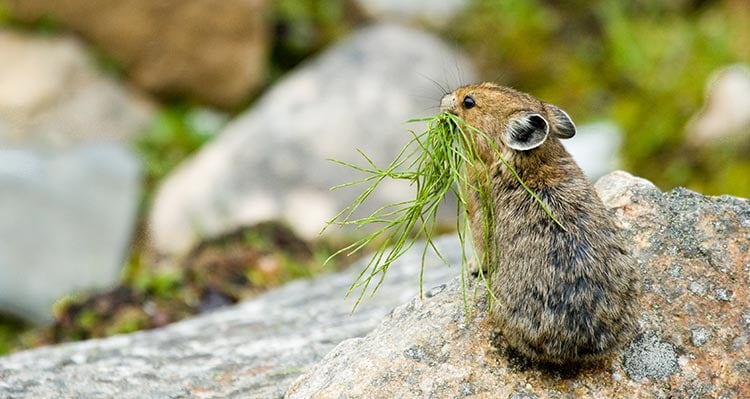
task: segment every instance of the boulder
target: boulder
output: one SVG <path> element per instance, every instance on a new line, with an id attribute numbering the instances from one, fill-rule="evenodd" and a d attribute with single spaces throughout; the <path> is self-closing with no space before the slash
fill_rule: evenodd
<path id="1" fill-rule="evenodd" d="M 268 4 L 267 0 L 161 0 L 157 2 L 149 0 L 108 0 L 100 1 L 78 0 L 7 0 L 6 4 L 12 16 L 24 21 L 34 21 L 43 18 L 50 18 L 79 33 L 121 64 L 135 84 L 144 89 L 157 94 L 195 97 L 201 101 L 224 107 L 234 107 L 240 105 L 259 89 L 266 80 L 267 55 L 269 47 Z"/>
<path id="2" fill-rule="evenodd" d="M 577 131 L 575 137 L 569 140 L 562 140 L 563 145 L 570 153 L 589 179 L 593 181 L 617 169 L 619 165 L 618 157 L 622 141 L 622 131 L 618 125 L 610 121 L 601 121 L 588 123 L 577 126 Z"/>
<path id="3" fill-rule="evenodd" d="M 388 0 L 355 0 L 361 11 L 367 16 L 376 20 L 406 22 L 416 22 L 443 28 L 447 26 L 459 12 L 469 5 L 470 2 L 466 0 L 444 0 L 438 1 L 430 0 L 410 1 Z"/>
<path id="4" fill-rule="evenodd" d="M 9 312 L 32 322 L 43 323 L 52 320 L 52 303 L 62 296 L 85 289 L 108 287 L 117 281 L 130 238 L 140 194 L 140 164 L 127 142 L 143 131 L 150 121 L 153 112 L 150 104 L 97 71 L 79 43 L 71 38 L 32 37 L 0 31 L 0 238 L 0 311 Z"/>
<path id="5" fill-rule="evenodd" d="M 418 293 L 421 254 L 414 250 L 392 265 L 386 281 L 374 297 L 365 299 L 352 314 L 355 297 L 343 298 L 359 271 L 360 264 L 342 273 L 327 275 L 311 280 L 299 280 L 240 304 L 173 324 L 161 329 L 32 350 L 0 358 L 0 397 L 47 399 L 66 397 L 139 399 L 144 398 L 281 398 L 296 377 L 345 339 L 363 336 L 376 327 L 388 312 Z M 457 267 L 448 267 L 435 256 L 427 256 L 424 285 L 427 289 L 449 280 L 459 272 Z M 460 249 L 453 237 L 437 240 L 449 263 L 456 265 L 460 262 Z"/>
<path id="6" fill-rule="evenodd" d="M 379 291 L 350 315 L 353 298 L 344 301 L 341 297 L 360 270 L 361 263 L 344 272 L 296 282 L 239 305 L 156 330 L 27 351 L 0 358 L 0 397 L 29 398 L 86 397 L 235 397 L 288 398 L 364 397 L 368 398 L 457 397 L 494 398 L 591 397 L 665 398 L 670 397 L 749 397 L 747 381 L 750 375 L 750 309 L 748 305 L 750 250 L 750 202 L 730 196 L 708 197 L 680 188 L 663 194 L 647 181 L 617 171 L 599 180 L 597 191 L 621 221 L 643 273 L 644 291 L 639 335 L 610 363 L 597 368 L 565 371 L 542 369 L 519 361 L 497 350 L 487 320 L 482 286 L 464 305 L 458 271 L 462 248 L 453 235 L 438 240 L 439 249 L 453 267 L 449 268 L 433 255 L 426 258 L 424 298 L 416 298 L 422 249 L 415 248 L 392 265 Z"/>
<path id="7" fill-rule="evenodd" d="M 79 41 L 69 37 L 38 37 L 0 30 L 0 146 L 19 145 L 41 147 L 62 147 L 93 139 L 98 140 L 104 139 L 124 142 L 132 139 L 148 125 L 153 113 L 152 105 L 132 91 L 128 90 L 99 72 Z"/>
<path id="8" fill-rule="evenodd" d="M 211 142 L 169 176 L 158 190 L 149 219 L 151 236 L 156 251 L 169 255 L 185 254 L 201 237 L 211 237 L 238 227 L 276 219 L 284 220 L 305 238 L 315 238 L 326 222 L 358 195 L 360 187 L 330 192 L 331 186 L 363 178 L 361 173 L 326 160 L 331 158 L 363 165 L 367 162 L 355 151 L 360 148 L 379 165 L 386 166 L 410 138 L 409 130 L 422 131 L 425 124 L 406 124 L 409 119 L 438 112 L 438 106 L 444 87 L 454 87 L 459 76 L 465 82 L 475 81 L 473 69 L 465 58 L 431 35 L 395 25 L 370 26 L 336 45 L 290 74 L 271 88 L 250 110 L 233 121 Z M 367 209 L 371 211 L 385 204 L 407 199 L 413 195 L 410 186 L 390 184 L 374 193 Z"/>
<path id="9" fill-rule="evenodd" d="M 140 193 L 140 165 L 135 155 L 126 147 L 112 143 L 79 144 L 64 150 L 46 152 L 25 148 L 5 148 L 0 150 L 0 237 L 0 310 L 12 313 L 26 320 L 40 324 L 52 321 L 52 304 L 63 296 L 85 290 L 107 288 L 118 281 L 135 219 Z"/>
<path id="10" fill-rule="evenodd" d="M 686 139 L 692 145 L 712 147 L 723 142 L 747 144 L 750 134 L 750 68 L 743 64 L 736 64 L 718 70 L 708 80 L 706 91 L 706 98 L 703 108 L 691 118 L 686 128 Z"/>
<path id="11" fill-rule="evenodd" d="M 564 397 L 587 398 L 750 397 L 750 310 L 748 306 L 750 259 L 750 203 L 746 200 L 727 196 L 708 197 L 680 188 L 663 194 L 649 182 L 618 171 L 601 179 L 597 184 L 598 193 L 623 224 L 643 274 L 644 295 L 638 335 L 608 364 L 576 370 L 542 368 L 499 349 L 487 318 L 485 289 L 480 285 L 475 300 L 466 307 L 461 300 L 461 284 L 456 279 L 440 292 L 422 300 L 414 299 L 391 312 L 377 328 L 366 336 L 344 341 L 292 385 L 287 398 L 413 398 L 436 397 L 519 398 Z"/>

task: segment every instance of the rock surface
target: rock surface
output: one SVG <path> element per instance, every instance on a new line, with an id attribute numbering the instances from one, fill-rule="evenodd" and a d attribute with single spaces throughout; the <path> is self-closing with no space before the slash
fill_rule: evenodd
<path id="1" fill-rule="evenodd" d="M 368 336 L 346 340 L 293 384 L 288 394 L 288 398 L 423 398 L 428 397 L 527 398 L 585 398 L 750 397 L 750 311 L 748 299 L 750 279 L 750 202 L 732 197 L 705 197 L 681 188 L 663 194 L 647 181 L 619 172 L 604 177 L 597 184 L 598 192 L 623 222 L 644 276 L 644 293 L 639 335 L 611 363 L 602 367 L 579 370 L 544 370 L 502 353 L 490 344 L 494 338 L 486 318 L 486 296 L 482 286 L 468 316 L 462 302 L 459 282 L 455 280 L 439 293 L 420 301 L 416 299 L 396 309 Z"/>
<path id="2" fill-rule="evenodd" d="M 321 277 L 314 280 L 298 281 L 227 310 L 222 310 L 168 326 L 163 329 L 38 349 L 0 358 L 0 397 L 39 399 L 74 398 L 281 398 L 293 380 L 307 367 L 320 359 L 338 343 L 348 338 L 362 336 L 376 327 L 387 312 L 417 294 L 420 254 L 412 252 L 391 267 L 385 283 L 375 297 L 366 299 L 352 315 L 353 298 L 344 300 L 343 296 L 359 271 L 357 266 L 343 273 Z M 426 259 L 425 289 L 449 280 L 459 272 L 457 267 L 447 268 L 437 257 L 431 256 Z M 438 242 L 451 265 L 460 262 L 460 250 L 455 239 L 447 238 Z"/>
<path id="3" fill-rule="evenodd" d="M 414 250 L 392 266 L 379 292 L 350 317 L 351 301 L 342 301 L 340 297 L 359 269 L 306 281 L 298 281 L 230 309 L 171 325 L 164 329 L 28 351 L 0 358 L 0 397 L 27 398 L 88 397 L 198 397 L 280 398 L 291 384 L 289 398 L 382 397 L 560 398 L 613 397 L 644 398 L 693 397 L 745 398 L 750 396 L 746 382 L 750 376 L 750 306 L 747 299 L 750 280 L 750 203 L 734 197 L 706 197 L 680 188 L 664 194 L 646 181 L 617 171 L 597 183 L 599 194 L 623 222 L 644 274 L 644 291 L 641 332 L 610 365 L 570 375 L 540 370 L 508 359 L 493 349 L 483 303 L 481 288 L 467 318 L 455 267 L 449 269 L 433 256 L 427 257 L 425 300 L 415 299 L 420 251 Z M 451 265 L 460 262 L 460 245 L 454 237 L 446 237 L 438 244 Z"/>
<path id="4" fill-rule="evenodd" d="M 473 69 L 465 59 L 439 40 L 425 33 L 393 25 L 376 25 L 359 32 L 287 76 L 262 97 L 252 109 L 229 124 L 219 136 L 167 178 L 158 191 L 150 217 L 151 236 L 156 249 L 166 254 L 183 254 L 199 239 L 267 220 L 282 219 L 307 238 L 315 238 L 326 222 L 359 194 L 359 188 L 330 192 L 331 186 L 363 178 L 358 172 L 326 160 L 333 158 L 362 165 L 366 162 L 355 151 L 360 148 L 381 166 L 387 165 L 410 138 L 408 130 L 422 131 L 424 125 L 405 123 L 416 116 L 435 114 L 442 92 L 431 79 L 451 87 L 456 84 L 447 77 L 452 76 L 474 81 Z M 370 211 L 384 204 L 407 199 L 413 192 L 407 185 L 391 185 L 373 193 Z"/>
<path id="5" fill-rule="evenodd" d="M 126 143 L 144 130 L 154 113 L 150 104 L 97 71 L 81 45 L 75 39 L 63 37 L 36 37 L 0 31 L 0 238 L 0 310 L 13 313 L 22 318 L 39 323 L 51 320 L 53 302 L 62 296 L 83 289 L 108 287 L 117 280 L 126 247 L 129 242 L 140 191 L 139 161 Z"/>
<path id="6" fill-rule="evenodd" d="M 147 126 L 153 113 L 152 107 L 146 101 L 99 73 L 78 41 L 67 37 L 37 37 L 8 32 L 0 30 L 0 146 L 18 145 L 44 147 L 69 145 L 92 139 L 108 139 L 123 141 L 133 138 Z"/>
<path id="7" fill-rule="evenodd" d="M 59 22 L 84 36 L 122 64 L 137 85 L 149 91 L 166 95 L 187 95 L 215 105 L 230 107 L 239 105 L 259 88 L 266 79 L 266 56 L 269 45 L 266 0 L 161 0 L 157 2 L 150 0 L 109 0 L 101 1 L 79 0 L 6 0 L 7 5 L 12 15 L 22 20 L 32 21 L 47 17 Z"/>
<path id="8" fill-rule="evenodd" d="M 111 143 L 78 145 L 55 151 L 39 151 L 21 147 L 0 148 L 0 266 L 0 309 L 36 323 L 52 321 L 52 304 L 65 295 L 89 289 L 107 288 L 115 283 L 118 279 L 135 218 L 140 192 L 140 165 L 134 154 L 125 147 Z"/>

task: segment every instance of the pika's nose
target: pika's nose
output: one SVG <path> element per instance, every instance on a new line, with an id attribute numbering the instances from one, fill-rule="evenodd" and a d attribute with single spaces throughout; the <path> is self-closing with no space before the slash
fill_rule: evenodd
<path id="1" fill-rule="evenodd" d="M 456 102 L 455 96 L 452 94 L 446 94 L 441 100 L 440 107 L 440 111 L 443 112 L 449 112 L 453 113 L 455 112 Z"/>

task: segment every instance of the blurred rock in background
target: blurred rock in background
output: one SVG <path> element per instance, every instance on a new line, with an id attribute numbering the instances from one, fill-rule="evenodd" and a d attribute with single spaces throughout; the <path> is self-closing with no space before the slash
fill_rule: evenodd
<path id="1" fill-rule="evenodd" d="M 622 140 L 622 131 L 614 122 L 608 121 L 597 122 L 578 125 L 575 137 L 569 140 L 561 140 L 564 146 L 568 150 L 589 179 L 593 181 L 606 174 L 619 168 L 618 156 Z"/>
<path id="2" fill-rule="evenodd" d="M 706 100 L 702 110 L 697 113 L 689 122 L 687 128 L 687 139 L 690 144 L 701 146 L 710 146 L 729 141 L 747 143 L 750 136 L 750 69 L 747 65 L 735 64 L 721 69 L 715 72 L 709 79 L 706 90 Z"/>
<path id="3" fill-rule="evenodd" d="M 258 90 L 266 80 L 267 54 L 269 48 L 268 15 L 269 11 L 266 0 L 161 0 L 157 2 L 150 0 L 107 0 L 101 1 L 79 0 L 7 0 L 10 12 L 21 21 L 34 21 L 44 18 L 52 19 L 79 33 L 121 64 L 133 82 L 145 90 L 164 96 L 185 96 L 222 107 L 237 107 Z"/>
<path id="4" fill-rule="evenodd" d="M 0 236 L 4 237 L 0 243 L 0 309 L 36 323 L 43 323 L 52 319 L 52 304 L 62 296 L 96 288 L 106 288 L 117 282 L 129 241 L 139 194 L 139 165 L 131 152 L 114 143 L 89 145 L 83 144 L 64 151 L 40 152 L 24 148 L 0 150 Z"/>
<path id="5" fill-rule="evenodd" d="M 63 36 L 53 37 L 44 37 L 0 31 L 0 146 L 17 144 L 47 146 L 67 146 L 89 139 L 110 139 L 121 141 L 133 139 L 149 122 L 153 107 L 144 99 L 125 89 L 118 83 L 99 72 L 82 45 L 75 39 Z"/>
<path id="6" fill-rule="evenodd" d="M 127 143 L 150 122 L 152 111 L 148 103 L 99 73 L 76 40 L 64 37 L 45 38 L 0 32 L 0 238 L 0 310 L 39 323 L 52 320 L 52 302 L 64 295 L 87 289 L 107 287 L 117 281 L 123 259 L 126 255 L 140 192 L 139 162 Z"/>
<path id="7" fill-rule="evenodd" d="M 361 149 L 380 165 L 387 164 L 410 138 L 408 130 L 422 131 L 423 124 L 406 124 L 409 119 L 436 113 L 444 89 L 476 80 L 473 68 L 464 57 L 432 35 L 416 30 L 388 24 L 373 26 L 360 31 L 292 72 L 276 84 L 251 108 L 227 126 L 219 136 L 167 178 L 158 191 L 150 217 L 151 237 L 157 251 L 168 254 L 184 254 L 198 239 L 267 220 L 282 219 L 306 238 L 316 237 L 323 225 L 357 195 L 362 188 L 328 191 L 332 186 L 362 178 L 354 171 L 326 160 L 332 158 L 361 165 L 367 163 L 355 151 Z M 388 186 L 374 194 L 366 210 L 373 211 L 384 204 L 408 199 L 412 189 L 404 186 Z"/>
<path id="8" fill-rule="evenodd" d="M 410 1 L 396 0 L 356 0 L 356 3 L 365 15 L 376 20 L 398 22 L 415 22 L 432 26 L 445 27 L 453 20 L 458 13 L 468 5 L 469 0 L 414 0 Z"/>

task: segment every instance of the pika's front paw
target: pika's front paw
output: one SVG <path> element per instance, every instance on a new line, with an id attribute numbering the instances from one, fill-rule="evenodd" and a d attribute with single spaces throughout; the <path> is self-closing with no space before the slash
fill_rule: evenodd
<path id="1" fill-rule="evenodd" d="M 476 258 L 472 258 L 472 259 L 468 261 L 467 267 L 469 272 L 472 277 L 478 277 L 481 275 L 487 276 L 488 269 L 482 265 L 480 263 Z"/>

